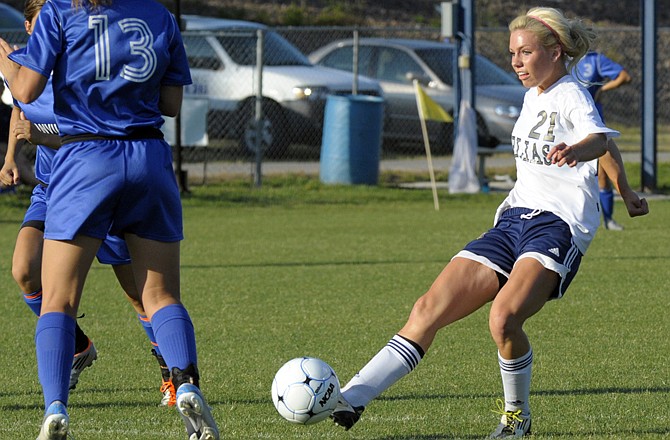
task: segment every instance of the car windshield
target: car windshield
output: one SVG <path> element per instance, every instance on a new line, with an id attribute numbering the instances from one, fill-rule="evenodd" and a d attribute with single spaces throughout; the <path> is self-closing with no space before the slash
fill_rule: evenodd
<path id="1" fill-rule="evenodd" d="M 431 48 L 429 49 L 416 49 L 416 53 L 435 73 L 445 84 L 453 85 L 453 50 L 450 48 Z M 519 84 L 512 75 L 506 72 L 502 69 L 486 58 L 480 55 L 476 55 L 475 60 L 475 83 L 478 85 L 517 85 Z"/>
<path id="2" fill-rule="evenodd" d="M 279 66 L 312 65 L 309 61 L 301 52 L 285 39 L 275 32 L 267 30 L 264 34 L 264 47 L 263 62 L 265 66 Z M 256 64 L 256 33 L 244 32 L 228 32 L 217 35 L 217 39 L 236 64 L 249 66 Z"/>

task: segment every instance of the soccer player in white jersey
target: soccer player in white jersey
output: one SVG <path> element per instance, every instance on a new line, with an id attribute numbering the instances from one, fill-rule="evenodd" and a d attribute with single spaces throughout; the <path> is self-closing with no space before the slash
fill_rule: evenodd
<path id="1" fill-rule="evenodd" d="M 78 306 L 87 274 L 103 239 L 109 234 L 125 238 L 132 261 L 135 281 L 162 354 L 171 371 L 176 393 L 176 406 L 185 424 L 189 440 L 217 440 L 220 432 L 201 391 L 194 328 L 190 317 L 180 300 L 179 243 L 184 238 L 180 195 L 173 169 L 171 150 L 160 131 L 164 116 L 175 116 L 180 110 L 184 86 L 192 82 L 181 35 L 174 16 L 163 6 L 151 0 L 50 0 L 45 3 L 24 51 L 14 53 L 5 40 L 0 39 L 0 69 L 16 100 L 29 104 L 39 97 L 51 75 L 55 99 L 53 108 L 63 143 L 54 156 L 50 183 L 48 187 L 42 268 L 43 300 L 35 336 L 38 368 L 46 409 L 38 440 L 65 440 L 69 434 L 68 396 L 69 371 L 74 353 L 74 329 Z"/>
<path id="2" fill-rule="evenodd" d="M 632 217 L 648 213 L 647 201 L 640 199 L 627 183 L 620 155 L 608 138 L 618 133 L 603 125 L 590 94 L 568 74 L 595 38 L 595 34 L 578 20 L 569 20 L 558 10 L 550 8 L 534 8 L 512 21 L 509 27 L 511 64 L 523 85 L 529 88 L 521 113 L 512 135 L 518 178 L 514 187 L 495 213 L 494 227 L 469 244 L 450 261 L 428 290 L 415 304 L 405 325 L 342 389 L 341 397 L 332 417 L 336 424 L 349 429 L 359 420 L 364 409 L 373 399 L 415 368 L 431 345 L 438 330 L 472 313 L 490 301 L 489 328 L 498 350 L 497 354 L 502 380 L 504 400 L 498 402 L 499 423 L 489 438 L 513 438 L 530 434 L 531 414 L 529 400 L 533 353 L 530 342 L 523 329 L 524 322 L 542 309 L 547 301 L 562 297 L 577 271 L 581 260 L 599 225 L 597 167 L 598 157 L 615 183 Z"/>

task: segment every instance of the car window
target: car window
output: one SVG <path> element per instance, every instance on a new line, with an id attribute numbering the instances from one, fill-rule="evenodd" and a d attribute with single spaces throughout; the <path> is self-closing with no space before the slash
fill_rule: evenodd
<path id="1" fill-rule="evenodd" d="M 409 82 L 408 73 L 423 73 L 423 70 L 417 62 L 408 54 L 400 50 L 392 48 L 378 48 L 378 54 L 376 72 L 374 77 L 380 80 L 394 82 L 404 82 Z"/>
<path id="2" fill-rule="evenodd" d="M 264 33 L 264 48 L 263 61 L 265 66 L 280 66 L 311 65 L 308 59 L 296 48 L 289 42 L 274 31 Z M 255 32 L 230 32 L 226 32 L 217 34 L 217 39 L 236 64 L 251 66 L 256 64 L 256 54 L 257 38 Z"/>
<path id="3" fill-rule="evenodd" d="M 453 85 L 453 50 L 450 48 L 432 48 L 430 49 L 417 49 L 416 52 L 435 73 L 444 82 L 449 85 Z M 514 77 L 486 58 L 481 55 L 476 55 L 475 60 L 475 84 L 480 85 L 518 85 L 519 83 Z"/>
<path id="4" fill-rule="evenodd" d="M 346 71 L 353 72 L 353 50 L 352 46 L 346 46 L 335 49 L 326 55 L 323 59 L 319 61 L 319 64 L 323 66 Z M 374 76 L 374 72 L 371 72 L 372 48 L 367 46 L 361 46 L 359 49 L 359 73 L 368 76 Z"/>
<path id="5" fill-rule="evenodd" d="M 475 83 L 479 85 L 520 85 L 520 83 L 511 73 L 507 72 L 488 59 L 478 54 L 476 57 Z"/>
<path id="6" fill-rule="evenodd" d="M 190 68 L 195 68 L 213 70 L 218 70 L 222 67 L 222 63 L 214 50 L 205 37 L 205 34 L 201 35 L 190 35 L 184 34 L 183 38 Z"/>
<path id="7" fill-rule="evenodd" d="M 453 86 L 453 50 L 449 47 L 446 47 L 437 49 L 433 48 L 429 49 L 417 49 L 415 52 L 444 83 L 450 86 Z"/>

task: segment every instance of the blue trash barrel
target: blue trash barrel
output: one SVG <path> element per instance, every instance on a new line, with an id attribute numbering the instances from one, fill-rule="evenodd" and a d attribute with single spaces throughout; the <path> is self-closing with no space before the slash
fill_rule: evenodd
<path id="1" fill-rule="evenodd" d="M 336 184 L 360 184 L 377 185 L 379 176 L 379 160 L 381 144 L 383 121 L 383 98 L 363 95 L 351 95 L 345 96 L 329 95 L 326 102 L 323 133 L 320 160 L 320 178 L 323 183 Z"/>

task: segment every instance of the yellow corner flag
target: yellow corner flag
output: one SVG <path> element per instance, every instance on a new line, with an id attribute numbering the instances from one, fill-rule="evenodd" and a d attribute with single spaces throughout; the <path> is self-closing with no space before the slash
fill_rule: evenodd
<path id="1" fill-rule="evenodd" d="M 447 122 L 454 122 L 453 118 L 436 102 L 425 92 L 419 83 L 415 80 L 415 86 L 420 113 L 420 117 L 425 120 L 429 120 Z"/>

